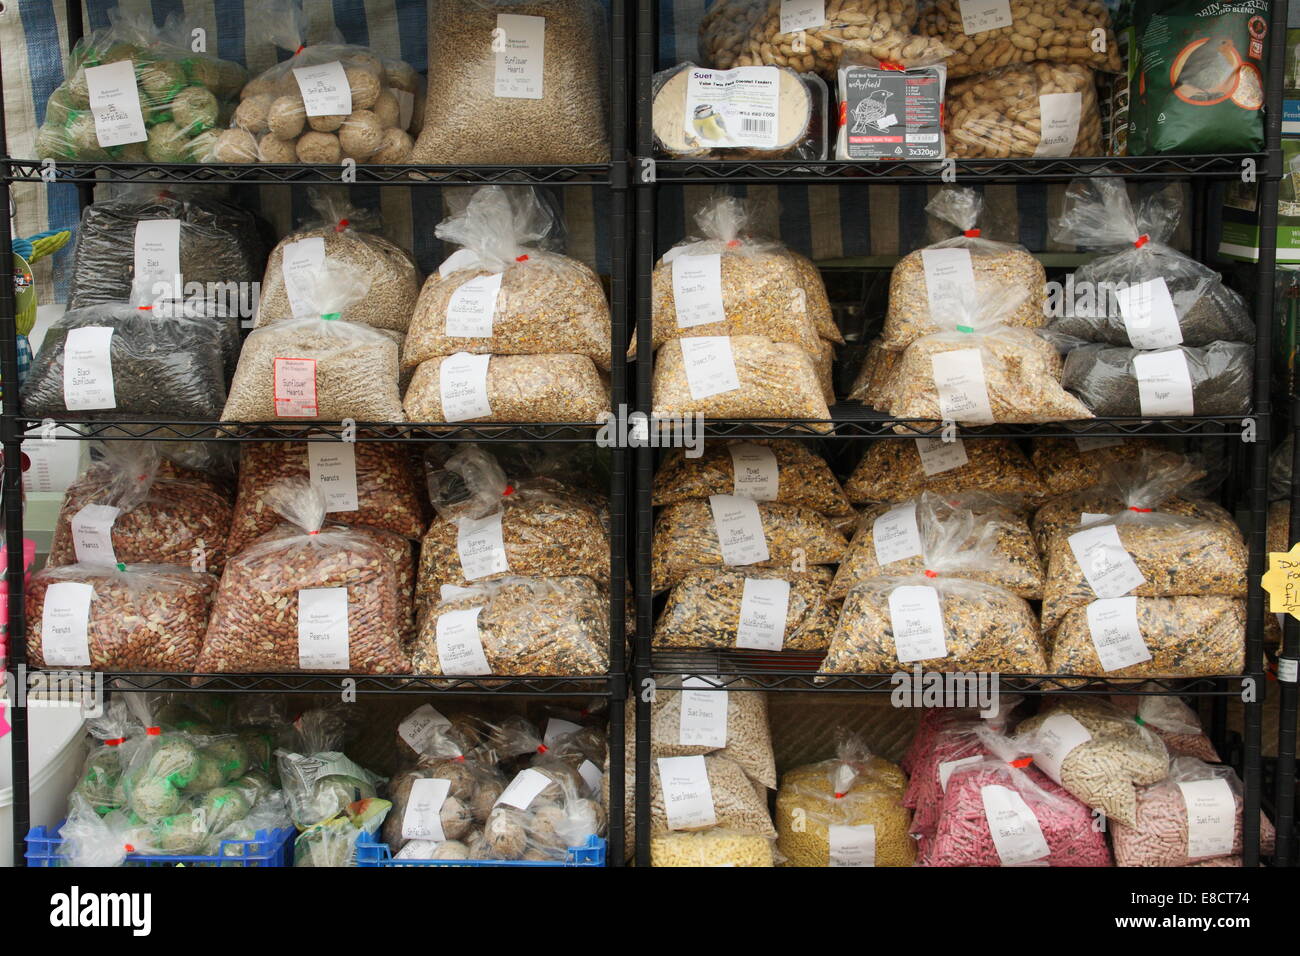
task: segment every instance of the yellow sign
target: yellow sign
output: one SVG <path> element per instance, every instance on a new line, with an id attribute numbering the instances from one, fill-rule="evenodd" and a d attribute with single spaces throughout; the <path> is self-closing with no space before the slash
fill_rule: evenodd
<path id="1" fill-rule="evenodd" d="M 1297 543 L 1290 552 L 1271 552 L 1268 556 L 1268 569 L 1262 578 L 1261 584 L 1270 597 L 1270 611 L 1276 613 L 1288 613 L 1300 620 L 1300 543 Z"/>

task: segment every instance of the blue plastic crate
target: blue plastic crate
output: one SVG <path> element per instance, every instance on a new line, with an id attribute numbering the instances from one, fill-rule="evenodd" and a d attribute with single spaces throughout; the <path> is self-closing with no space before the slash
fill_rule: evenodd
<path id="1" fill-rule="evenodd" d="M 544 861 L 438 860 L 394 859 L 387 844 L 366 842 L 364 834 L 356 845 L 356 864 L 360 867 L 445 866 L 506 867 L 604 867 L 606 858 L 606 841 L 595 835 L 589 836 L 585 846 L 570 848 L 566 861 Z"/>
<path id="2" fill-rule="evenodd" d="M 222 841 L 220 848 L 223 855 L 212 856 L 194 855 L 159 855 L 129 854 L 126 859 L 127 866 L 161 867 L 182 865 L 189 866 L 261 867 L 288 867 L 292 865 L 292 847 L 296 832 L 292 826 L 269 831 L 259 830 L 252 841 Z M 58 867 L 67 865 L 66 858 L 61 855 L 63 841 L 61 831 L 65 821 L 61 821 L 52 830 L 39 825 L 28 832 L 25 856 L 28 867 Z"/>

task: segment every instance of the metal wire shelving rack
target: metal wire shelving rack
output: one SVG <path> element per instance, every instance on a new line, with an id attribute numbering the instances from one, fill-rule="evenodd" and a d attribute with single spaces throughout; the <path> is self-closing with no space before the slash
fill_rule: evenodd
<path id="1" fill-rule="evenodd" d="M 614 0 L 609 6 L 609 30 L 611 163 L 596 165 L 513 166 L 215 165 L 132 163 L 50 163 L 11 156 L 0 115 L 0 180 L 7 190 L 13 182 L 76 186 L 83 207 L 91 201 L 96 183 L 282 185 L 290 188 L 318 184 L 406 187 L 500 184 L 603 188 L 611 192 L 609 231 L 612 353 L 620 356 L 627 348 L 630 236 L 626 153 L 628 113 L 627 8 L 622 0 Z M 620 865 L 624 858 L 624 725 L 626 686 L 625 602 L 628 457 L 624 447 L 610 448 L 610 666 L 607 674 L 462 678 L 344 674 L 231 674 L 111 673 L 99 675 L 115 692 L 170 691 L 209 693 L 419 694 L 423 695 L 605 698 L 609 700 L 610 770 L 608 859 Z M 23 537 L 21 443 L 33 428 L 56 440 L 147 438 L 156 441 L 339 440 L 346 430 L 355 440 L 390 442 L 490 442 L 590 443 L 599 439 L 597 426 L 568 423 L 441 424 L 437 423 L 270 422 L 262 423 L 147 421 L 36 421 L 22 415 L 19 403 L 10 203 L 0 208 L 0 378 L 4 385 L 0 438 L 4 454 L 3 485 L 6 540 L 20 543 Z M 29 822 L 28 711 L 13 700 L 9 709 L 13 738 L 13 857 L 21 866 Z M 10 548 L 7 575 L 9 591 L 8 646 L 10 671 L 26 675 L 22 547 Z M 64 0 L 69 50 L 84 33 L 81 0 Z M 610 376 L 613 407 L 625 404 L 627 365 L 615 362 Z"/>
<path id="2" fill-rule="evenodd" d="M 1262 700 L 1266 682 L 1263 631 L 1265 604 L 1259 581 L 1264 565 L 1271 390 L 1270 381 L 1278 185 L 1282 175 L 1280 130 L 1287 3 L 1272 0 L 1265 152 L 1257 154 L 957 161 L 955 182 L 963 185 L 1066 182 L 1076 177 L 1097 175 L 1149 181 L 1186 181 L 1193 193 L 1191 216 L 1196 259 L 1211 260 L 1212 183 L 1244 177 L 1257 180 L 1261 241 L 1253 288 L 1256 335 L 1254 396 L 1250 418 L 1107 419 L 1042 426 L 1000 426 L 962 430 L 963 438 L 992 437 L 1170 435 L 1244 440 L 1242 496 L 1250 516 L 1246 656 L 1244 674 L 1155 682 L 1156 689 L 1140 690 L 1137 682 L 1091 678 L 1079 684 L 1051 675 L 1005 677 L 1001 683 L 1009 693 L 1155 693 L 1209 698 L 1217 726 L 1225 725 L 1228 699 L 1251 688 L 1255 695 L 1245 703 L 1243 756 L 1244 821 L 1258 820 L 1263 780 L 1261 762 Z M 663 65 L 658 62 L 658 8 L 654 0 L 639 0 L 635 26 L 635 142 L 631 162 L 635 212 L 635 310 L 637 317 L 636 409 L 651 414 L 651 277 L 660 237 L 657 232 L 657 197 L 663 188 L 728 184 L 906 185 L 949 181 L 936 163 L 663 160 L 656 158 L 650 118 L 653 73 Z M 650 555 L 655 525 L 651 497 L 655 449 L 639 448 L 636 453 L 635 514 L 637 623 L 632 675 L 636 704 L 635 848 L 638 864 L 649 864 L 650 698 L 658 675 L 693 676 L 718 689 L 739 683 L 770 691 L 888 693 L 894 688 L 889 675 L 839 675 L 819 681 L 817 655 L 651 651 L 655 607 L 650 585 Z M 845 404 L 833 406 L 829 422 L 767 420 L 707 422 L 705 438 L 815 438 L 834 441 L 913 437 L 938 433 L 934 422 L 899 422 L 860 406 Z M 1259 827 L 1246 822 L 1243 838 L 1244 866 L 1259 863 Z M 1293 621 L 1288 629 L 1291 656 L 1297 653 L 1297 628 Z"/>

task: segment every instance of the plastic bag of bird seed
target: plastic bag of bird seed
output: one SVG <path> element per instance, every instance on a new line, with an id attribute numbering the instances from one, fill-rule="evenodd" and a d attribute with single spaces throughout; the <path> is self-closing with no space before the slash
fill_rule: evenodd
<path id="1" fill-rule="evenodd" d="M 1130 71 L 1132 75 L 1128 148 L 1132 155 L 1235 152 L 1254 152 L 1264 148 L 1263 117 L 1269 22 L 1268 5 L 1257 0 L 1137 0 L 1134 6 L 1134 41 Z"/>

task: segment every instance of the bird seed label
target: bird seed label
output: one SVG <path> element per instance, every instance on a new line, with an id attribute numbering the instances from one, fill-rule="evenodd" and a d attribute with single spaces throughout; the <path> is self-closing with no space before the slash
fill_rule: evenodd
<path id="1" fill-rule="evenodd" d="M 1002 866 L 1017 866 L 1045 858 L 1051 854 L 1036 817 L 1019 793 L 1001 785 L 987 785 L 980 788 L 981 799 L 990 833 Z"/>
<path id="2" fill-rule="evenodd" d="M 1061 784 L 1061 770 L 1063 762 L 1074 749 L 1092 740 L 1092 735 L 1075 717 L 1061 712 L 1045 719 L 1036 732 L 1034 763 L 1057 784 Z"/>
<path id="3" fill-rule="evenodd" d="M 946 317 L 952 315 L 964 315 L 977 300 L 977 294 L 971 257 L 968 249 L 960 248 L 925 249 L 921 251 L 928 305 L 932 317 Z"/>
<path id="4" fill-rule="evenodd" d="M 900 664 L 947 657 L 943 618 L 937 589 L 928 585 L 897 586 L 890 592 L 888 600 L 896 656 Z"/>
<path id="5" fill-rule="evenodd" d="M 1039 98 L 1040 122 L 1040 139 L 1034 155 L 1041 158 L 1058 158 L 1072 155 L 1077 141 L 1082 108 L 1082 94 L 1078 92 L 1041 94 Z"/>
<path id="6" fill-rule="evenodd" d="M 1176 309 L 1164 278 L 1157 277 L 1150 280 L 1116 289 L 1115 296 L 1130 343 L 1135 349 L 1158 349 L 1182 344 L 1183 338 Z"/>
<path id="7" fill-rule="evenodd" d="M 485 655 L 477 620 L 484 607 L 445 612 L 438 617 L 436 624 L 436 641 L 441 673 L 450 676 L 479 676 L 489 674 L 490 668 Z"/>
<path id="8" fill-rule="evenodd" d="M 168 290 L 168 298 L 173 301 L 180 299 L 183 285 L 180 263 L 180 244 L 181 222 L 177 219 L 145 220 L 137 222 L 134 237 L 134 292 L 146 295 L 145 302 L 154 302 L 154 287 L 164 283 Z"/>
<path id="9" fill-rule="evenodd" d="M 990 30 L 1013 26 L 1013 20 L 1009 0 L 958 0 L 959 9 L 964 33 L 969 36 Z"/>
<path id="10" fill-rule="evenodd" d="M 1230 855 L 1233 851 L 1237 811 L 1235 798 L 1227 781 L 1221 778 L 1179 782 L 1178 786 L 1183 797 L 1188 823 L 1187 855 L 1190 860 Z"/>
<path id="11" fill-rule="evenodd" d="M 503 539 L 502 516 L 499 512 L 482 518 L 461 520 L 458 529 L 457 548 L 463 576 L 471 581 L 510 570 Z"/>
<path id="12" fill-rule="evenodd" d="M 409 791 L 408 800 L 402 823 L 402 838 L 429 840 L 440 843 L 446 839 L 442 826 L 440 814 L 450 790 L 451 780 L 443 778 L 423 778 L 414 780 Z"/>
<path id="13" fill-rule="evenodd" d="M 497 26 L 492 38 L 495 56 L 494 96 L 506 98 L 542 99 L 544 94 L 545 17 L 510 14 L 497 14 Z"/>
<path id="14" fill-rule="evenodd" d="M 448 422 L 455 422 L 490 417 L 492 413 L 488 395 L 487 382 L 490 354 L 474 355 L 467 353 L 457 353 L 444 359 L 439 368 L 439 386 L 444 419 Z"/>
<path id="15" fill-rule="evenodd" d="M 772 149 L 778 146 L 780 72 L 775 66 L 745 66 L 728 70 L 690 69 L 683 129 L 690 139 L 712 147 L 748 147 Z"/>
<path id="16" fill-rule="evenodd" d="M 977 424 L 992 424 L 994 419 L 988 394 L 980 350 L 976 348 L 967 348 L 931 355 L 932 368 L 942 419 Z"/>
<path id="17" fill-rule="evenodd" d="M 583 729 L 579 724 L 559 718 L 552 717 L 548 719 L 544 730 L 543 743 L 547 748 L 552 748 L 561 736 L 577 733 Z"/>
<path id="18" fill-rule="evenodd" d="M 779 489 L 779 467 L 775 453 L 770 447 L 748 443 L 740 443 L 729 446 L 733 467 L 733 495 L 759 501 L 774 501 L 778 499 Z"/>
<path id="19" fill-rule="evenodd" d="M 770 651 L 779 651 L 783 648 L 787 622 L 791 584 L 787 580 L 745 578 L 735 641 L 736 648 Z"/>
<path id="20" fill-rule="evenodd" d="M 948 442 L 940 438 L 927 438 L 923 437 L 914 439 L 922 469 L 927 476 L 934 476 L 966 465 L 969 459 L 962 439 L 958 438 Z"/>
<path id="21" fill-rule="evenodd" d="M 740 383 L 736 369 L 730 336 L 682 338 L 678 340 L 682 352 L 684 369 L 689 389 L 694 400 L 700 400 L 719 394 L 740 389 Z"/>
<path id="22" fill-rule="evenodd" d="M 671 830 L 701 829 L 716 825 L 717 821 L 705 759 L 702 755 L 657 759 L 667 823 Z"/>
<path id="23" fill-rule="evenodd" d="M 1088 583 L 1098 598 L 1119 598 L 1145 583 L 1145 578 L 1123 545 L 1114 523 L 1087 528 L 1069 536 L 1068 543 L 1076 560 Z"/>
<path id="24" fill-rule="evenodd" d="M 47 588 L 42 609 L 41 633 L 42 653 L 46 667 L 85 667 L 91 664 L 88 637 L 90 605 L 93 598 L 93 586 L 87 583 L 69 582 L 56 582 Z"/>
<path id="25" fill-rule="evenodd" d="M 346 670 L 350 667 L 348 609 L 348 592 L 346 587 L 303 589 L 298 591 L 298 650 L 299 668 L 306 670 Z"/>
<path id="26" fill-rule="evenodd" d="M 115 506 L 88 504 L 78 511 L 69 522 L 77 563 L 113 566 L 118 563 L 112 540 L 112 530 L 117 517 L 121 514 L 121 510 Z"/>
<path id="27" fill-rule="evenodd" d="M 317 275 L 325 266 L 325 241 L 323 237 L 309 237 L 286 244 L 282 250 L 281 273 L 287 297 L 294 317 L 318 317 L 321 311 L 315 304 L 315 291 L 318 286 Z"/>
<path id="28" fill-rule="evenodd" d="M 872 538 L 877 563 L 883 567 L 891 563 L 922 554 L 922 546 L 916 514 L 916 501 L 895 507 L 874 519 Z"/>
<path id="29" fill-rule="evenodd" d="M 63 387 L 65 406 L 70 411 L 80 411 L 116 408 L 116 401 L 110 347 L 114 328 L 89 326 L 67 330 L 64 345 Z"/>
<path id="30" fill-rule="evenodd" d="M 691 328 L 701 325 L 724 322 L 726 317 L 724 308 L 721 283 L 721 255 L 717 253 L 697 256 L 681 254 L 673 258 L 671 265 L 674 306 L 678 328 Z"/>
<path id="31" fill-rule="evenodd" d="M 325 511 L 329 513 L 356 511 L 359 507 L 355 444 L 347 442 L 331 442 L 308 442 L 307 449 L 310 481 L 319 488 L 325 498 Z"/>
<path id="32" fill-rule="evenodd" d="M 276 417 L 312 418 L 317 415 L 316 360 L 310 359 L 277 357 L 273 361 L 274 392 L 273 392 Z"/>
<path id="33" fill-rule="evenodd" d="M 525 811 L 541 792 L 554 781 L 549 777 L 534 768 L 526 768 L 518 773 L 498 798 L 494 806 L 505 804 Z"/>
<path id="34" fill-rule="evenodd" d="M 133 60 L 125 60 L 105 65 L 85 68 L 85 75 L 98 146 L 107 148 L 145 141 L 147 134 L 137 86 Z"/>
<path id="35" fill-rule="evenodd" d="M 493 335 L 493 325 L 503 276 L 500 272 L 484 276 L 477 276 L 462 284 L 452 293 L 447 306 L 445 317 L 445 335 L 453 337 L 487 338 Z"/>
<path id="36" fill-rule="evenodd" d="M 1169 351 L 1139 354 L 1134 357 L 1133 364 L 1137 380 L 1141 413 L 1145 416 L 1185 416 L 1194 414 L 1193 388 L 1185 353 L 1180 348 Z"/>
<path id="37" fill-rule="evenodd" d="M 944 762 L 938 765 L 938 773 L 941 791 L 945 793 L 949 781 L 953 773 L 960 767 L 980 763 L 984 758 L 981 754 Z"/>
<path id="38" fill-rule="evenodd" d="M 840 825 L 836 824 L 829 827 L 829 854 L 828 867 L 874 867 L 876 852 L 876 833 L 874 825 L 869 824 L 855 825 Z"/>
<path id="39" fill-rule="evenodd" d="M 299 87 L 305 106 L 305 112 L 308 117 L 347 115 L 353 113 L 351 88 L 343 65 L 337 61 L 324 64 L 297 68 L 292 71 Z"/>
<path id="40" fill-rule="evenodd" d="M 728 691 L 722 690 L 708 690 L 713 685 L 699 677 L 684 677 L 680 692 L 679 738 L 678 743 L 682 746 L 700 746 L 718 749 L 727 746 Z"/>
<path id="41" fill-rule="evenodd" d="M 588 759 L 583 761 L 578 770 L 579 774 L 589 789 L 594 792 L 599 792 L 602 782 L 603 770 L 590 760 Z"/>
<path id="42" fill-rule="evenodd" d="M 398 726 L 399 737 L 415 752 L 420 753 L 431 743 L 438 729 L 449 729 L 452 723 L 429 703 L 418 708 L 405 718 Z"/>
<path id="43" fill-rule="evenodd" d="M 1109 672 L 1151 660 L 1152 656 L 1143 638 L 1137 621 L 1135 596 L 1095 600 L 1087 606 L 1087 620 L 1092 641 L 1103 670 Z"/>
<path id="44" fill-rule="evenodd" d="M 901 160 L 940 159 L 942 152 L 942 108 L 945 72 L 942 67 L 915 68 L 904 71 L 886 70 L 862 66 L 851 66 L 840 69 L 841 103 L 840 121 L 841 138 L 840 158 L 852 160 Z"/>
<path id="45" fill-rule="evenodd" d="M 730 566 L 749 565 L 769 560 L 770 556 L 758 504 L 753 500 L 730 495 L 713 495 L 708 498 L 724 564 Z"/>
<path id="46" fill-rule="evenodd" d="M 780 33 L 790 34 L 823 26 L 827 22 L 824 0 L 780 0 Z"/>

